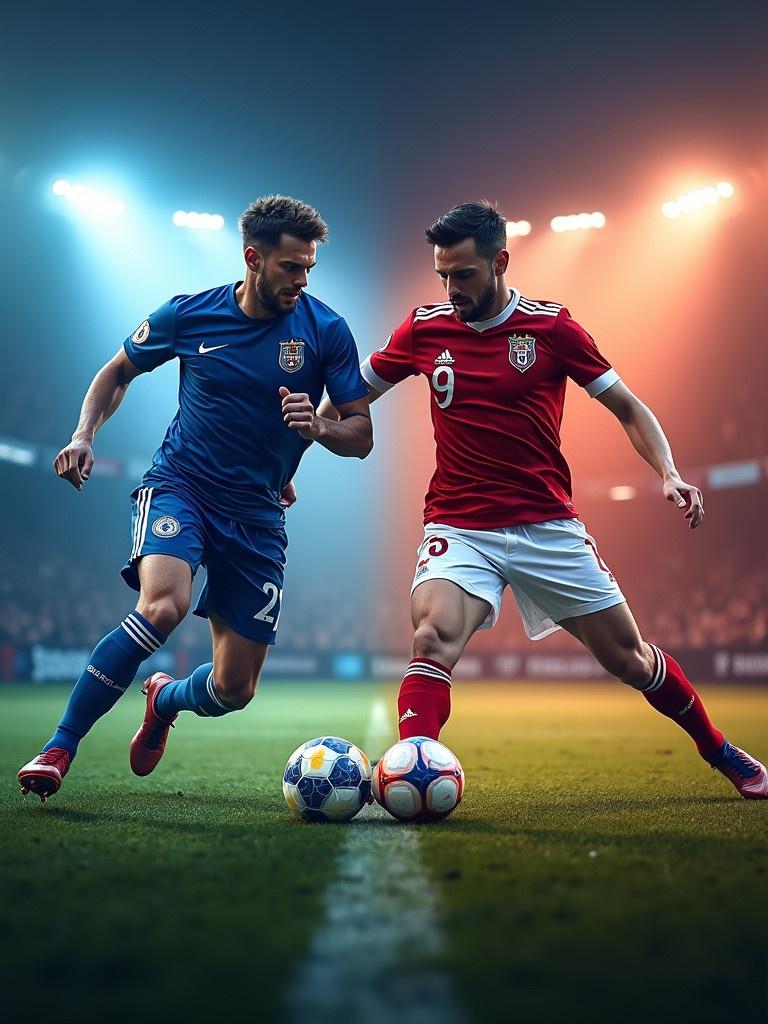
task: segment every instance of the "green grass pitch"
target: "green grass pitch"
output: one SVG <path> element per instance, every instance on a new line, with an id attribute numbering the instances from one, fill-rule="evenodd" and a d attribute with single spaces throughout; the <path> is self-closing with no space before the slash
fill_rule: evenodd
<path id="1" fill-rule="evenodd" d="M 126 748 L 144 709 L 137 685 L 85 741 L 61 792 L 46 804 L 19 795 L 14 773 L 51 733 L 69 688 L 8 686 L 0 694 L 0 965 L 4 1019 L 113 1022 L 223 1020 L 290 1021 L 291 993 L 321 928 L 344 928 L 327 920 L 327 890 L 337 879 L 349 830 L 380 858 L 399 829 L 411 830 L 442 941 L 429 952 L 408 944 L 410 903 L 396 884 L 385 895 L 401 928 L 393 967 L 371 995 L 361 1022 L 435 1020 L 427 1001 L 396 1008 L 403 981 L 426 970 L 442 977 L 455 1021 L 488 1021 L 753 1022 L 765 1019 L 768 947 L 766 803 L 743 801 L 723 778 L 703 765 L 687 737 L 620 685 L 488 684 L 456 682 L 454 714 L 442 738 L 460 755 L 468 778 L 464 802 L 449 820 L 437 826 L 404 826 L 366 810 L 348 826 L 312 826 L 291 819 L 279 783 L 286 758 L 301 741 L 327 731 L 363 744 L 375 700 L 393 707 L 394 686 L 269 682 L 246 712 L 213 722 L 182 715 L 160 768 L 144 781 L 130 775 Z M 766 760 L 766 694 L 755 688 L 701 687 L 711 713 L 730 739 Z M 310 1019 L 359 1021 L 344 986 L 332 974 L 326 1000 Z"/>

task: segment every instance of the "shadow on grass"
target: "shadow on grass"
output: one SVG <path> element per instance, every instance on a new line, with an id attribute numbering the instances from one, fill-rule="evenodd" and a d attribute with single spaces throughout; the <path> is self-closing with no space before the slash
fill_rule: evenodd
<path id="1" fill-rule="evenodd" d="M 393 818 L 362 813 L 350 822 L 311 823 L 297 819 L 277 803 L 273 806 L 257 806 L 248 797 L 235 797 L 154 793 L 149 795 L 132 794 L 123 798 L 126 805 L 123 812 L 114 806 L 104 810 L 47 803 L 42 807 L 33 808 L 28 821 L 41 821 L 40 814 L 62 822 L 92 826 L 115 826 L 147 828 L 171 833 L 214 834 L 218 837 L 249 835 L 301 834 L 304 830 L 337 833 L 344 827 L 375 832 L 403 826 Z"/>
<path id="2" fill-rule="evenodd" d="M 270 837 L 294 834 L 297 838 L 307 829 L 337 835 L 342 827 L 362 830 L 373 838 L 395 828 L 415 829 L 421 833 L 455 837 L 494 835 L 499 839 L 520 838 L 536 841 L 603 845 L 640 846 L 702 842 L 714 847 L 720 844 L 718 836 L 699 832 L 692 821 L 690 829 L 647 831 L 647 826 L 636 822 L 630 834 L 618 829 L 595 828 L 597 816 L 608 814 L 633 822 L 635 815 L 657 811 L 686 823 L 686 810 L 727 807 L 742 801 L 730 796 L 698 796 L 650 798 L 605 797 L 579 800 L 536 802 L 534 818 L 531 804 L 510 807 L 507 821 L 497 817 L 458 815 L 437 823 L 402 823 L 377 808 L 363 811 L 349 823 L 308 823 L 292 817 L 277 801 L 271 806 L 257 805 L 246 796 L 196 795 L 154 792 L 150 794 L 123 794 L 123 810 L 113 804 L 108 810 L 48 803 L 36 809 L 26 820 L 39 822 L 43 814 L 65 824 L 149 829 L 170 834 L 209 835 L 222 839 Z"/>

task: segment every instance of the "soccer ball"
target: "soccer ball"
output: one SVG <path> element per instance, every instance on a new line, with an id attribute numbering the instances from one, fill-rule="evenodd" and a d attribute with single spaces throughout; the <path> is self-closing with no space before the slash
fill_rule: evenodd
<path id="1" fill-rule="evenodd" d="M 445 745 L 428 737 L 413 737 L 398 742 L 386 751 L 376 765 L 373 774 L 373 792 L 376 799 L 389 813 L 400 820 L 421 822 L 441 820 L 451 813 L 462 799 L 465 780 L 463 769 L 456 755 Z"/>
<path id="2" fill-rule="evenodd" d="M 286 802 L 295 815 L 308 821 L 318 822 L 351 820 L 370 798 L 371 782 L 371 764 L 365 753 L 352 743 L 338 737 L 326 736 L 307 741 L 297 748 L 288 760 L 283 776 L 283 792 Z"/>

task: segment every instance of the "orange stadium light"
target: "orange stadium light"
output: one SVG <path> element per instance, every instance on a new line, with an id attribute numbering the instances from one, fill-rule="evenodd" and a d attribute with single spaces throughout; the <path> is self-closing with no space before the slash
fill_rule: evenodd
<path id="1" fill-rule="evenodd" d="M 530 223 L 526 220 L 522 220 L 518 221 L 508 221 L 506 225 L 507 238 L 526 236 L 530 234 L 532 229 Z"/>
<path id="2" fill-rule="evenodd" d="M 635 487 L 630 485 L 620 485 L 616 486 L 610 487 L 608 493 L 610 500 L 617 501 L 625 501 L 634 499 L 637 495 L 637 491 Z"/>
<path id="3" fill-rule="evenodd" d="M 606 218 L 604 214 L 598 211 L 590 213 L 584 213 L 568 215 L 559 215 L 554 217 L 550 222 L 550 226 L 554 232 L 559 233 L 578 230 L 599 229 L 604 227 L 606 223 Z"/>
<path id="4" fill-rule="evenodd" d="M 661 207 L 662 214 L 668 219 L 676 219 L 683 213 L 693 212 L 718 203 L 721 199 L 730 198 L 735 194 L 735 188 L 730 182 L 722 181 L 714 185 L 696 189 L 681 195 L 675 200 L 666 201 Z"/>

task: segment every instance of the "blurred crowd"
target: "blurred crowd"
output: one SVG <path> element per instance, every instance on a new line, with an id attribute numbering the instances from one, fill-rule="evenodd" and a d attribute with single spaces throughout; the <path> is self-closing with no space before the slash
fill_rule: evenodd
<path id="1" fill-rule="evenodd" d="M 116 557 L 106 552 L 61 550 L 40 556 L 37 544 L 18 544 L 0 579 L 0 643 L 92 646 L 133 608 L 134 597 L 119 577 Z M 685 565 L 669 555 L 664 574 L 636 574 L 635 578 L 621 581 L 641 630 L 653 642 L 673 650 L 719 647 L 768 648 L 768 570 L 761 559 L 745 567 L 733 563 L 723 548 L 715 548 L 705 571 L 686 577 Z M 335 587 L 331 596 L 321 580 L 307 582 L 298 575 L 287 586 L 279 628 L 279 645 L 284 650 L 312 652 L 353 650 L 405 654 L 411 637 L 407 580 L 399 598 L 371 593 L 370 612 Z M 471 642 L 473 650 L 500 652 L 530 650 L 511 596 L 507 591 L 500 621 L 493 630 L 479 632 Z M 172 646 L 196 650 L 207 643 L 206 624 L 190 615 L 173 636 Z M 550 650 L 574 650 L 576 643 L 562 631 L 541 642 Z"/>

